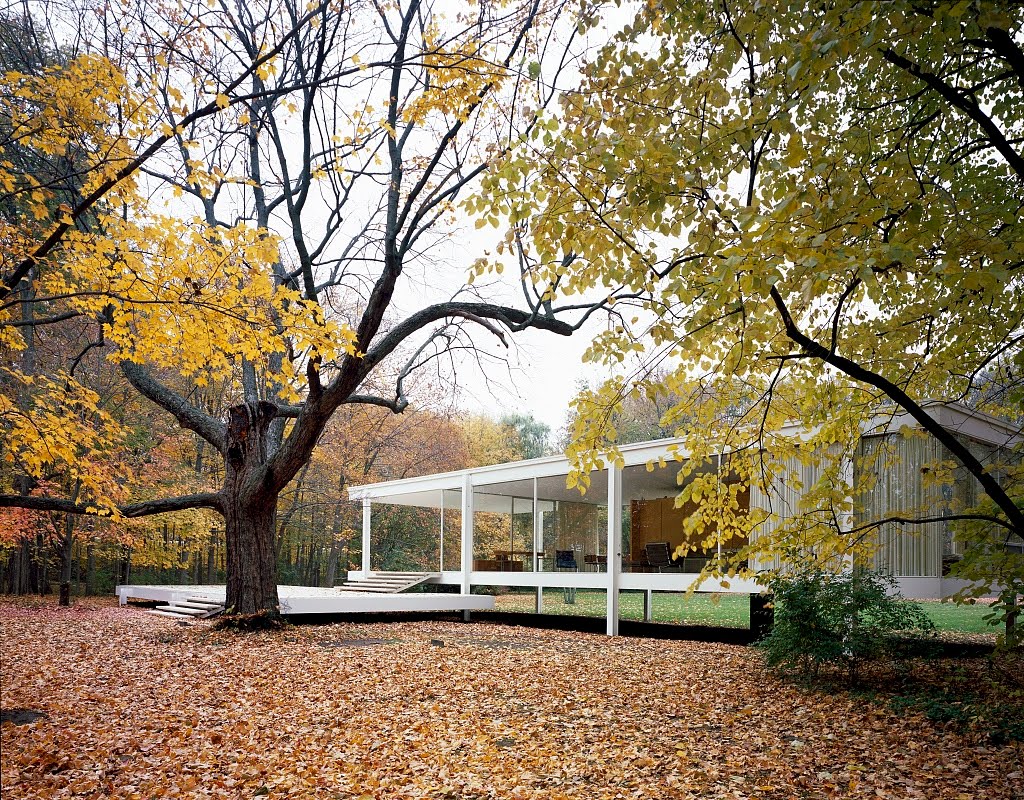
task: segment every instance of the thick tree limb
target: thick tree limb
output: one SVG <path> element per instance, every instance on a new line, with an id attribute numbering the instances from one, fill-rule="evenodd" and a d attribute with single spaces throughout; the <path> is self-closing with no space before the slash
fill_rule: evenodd
<path id="1" fill-rule="evenodd" d="M 408 401 L 403 395 L 393 401 L 382 397 L 371 395 L 357 395 L 353 394 L 348 397 L 345 402 L 347 404 L 354 404 L 373 405 L 387 409 L 395 413 L 402 413 L 408 406 Z"/>
<path id="2" fill-rule="evenodd" d="M 498 323 L 514 330 L 529 326 L 566 336 L 574 333 L 575 326 L 551 316 L 539 316 L 529 311 L 491 304 L 451 301 L 430 306 L 411 315 L 385 334 L 362 358 L 348 355 L 341 365 L 340 374 L 327 386 L 319 399 L 310 398 L 297 412 L 298 421 L 285 443 L 272 457 L 268 465 L 265 482 L 271 491 L 280 491 L 296 473 L 315 445 L 327 421 L 337 408 L 348 402 L 363 402 L 397 410 L 385 400 L 353 394 L 368 374 L 406 340 L 431 323 L 451 317 L 473 317 Z M 291 416 L 290 407 L 284 415 Z M 401 397 L 395 402 L 401 407 Z"/>
<path id="3" fill-rule="evenodd" d="M 1016 75 L 1020 88 L 1024 90 L 1024 52 L 1007 30 L 994 27 L 989 27 L 986 31 L 989 40 L 992 44 L 993 49 L 1010 65 Z"/>
<path id="4" fill-rule="evenodd" d="M 216 448 L 219 452 L 224 453 L 226 445 L 226 426 L 220 421 L 202 411 L 190 403 L 183 397 L 157 381 L 142 366 L 125 361 L 120 364 L 122 372 L 136 390 L 156 404 L 173 415 L 181 426 L 196 433 Z"/>
<path id="5" fill-rule="evenodd" d="M 439 320 L 451 317 L 496 321 L 514 329 L 529 322 L 529 326 L 566 336 L 571 335 L 576 328 L 565 321 L 551 317 L 538 315 L 519 309 L 491 304 L 452 301 L 429 306 L 409 316 L 392 329 L 374 346 L 369 349 L 363 359 L 364 375 L 391 353 L 404 341 L 424 327 Z"/>
<path id="6" fill-rule="evenodd" d="M 773 286 L 769 293 L 782 319 L 787 335 L 806 353 L 834 367 L 855 380 L 880 390 L 915 419 L 924 429 L 949 450 L 956 460 L 965 467 L 980 484 L 988 496 L 1006 516 L 1010 527 L 1019 534 L 1024 534 L 1024 511 L 1018 507 L 995 478 L 985 467 L 955 435 L 940 424 L 898 385 L 852 360 L 839 355 L 803 333 L 797 325 L 777 287 Z"/>
<path id="7" fill-rule="evenodd" d="M 27 320 L 18 320 L 6 321 L 0 324 L 3 327 L 39 327 L 52 324 L 56 324 L 68 320 L 84 316 L 81 312 L 73 311 L 70 311 L 48 317 L 34 318 Z"/>
<path id="8" fill-rule="evenodd" d="M 117 508 L 124 517 L 134 518 L 198 508 L 209 508 L 221 513 L 222 507 L 222 497 L 216 493 L 202 493 L 127 504 Z M 107 516 L 102 511 L 67 499 L 47 497 L 0 494 L 0 507 L 17 508 L 40 511 L 59 512 L 70 514 L 96 516 Z"/>
<path id="9" fill-rule="evenodd" d="M 886 49 L 881 52 L 883 57 L 895 66 L 920 80 L 937 93 L 951 106 L 959 110 L 978 125 L 992 145 L 1003 157 L 1019 178 L 1024 178 L 1024 158 L 1014 148 L 1007 139 L 1004 133 L 990 116 L 984 112 L 978 102 L 972 97 L 946 82 L 942 77 L 924 69 L 920 66 L 890 49 Z"/>

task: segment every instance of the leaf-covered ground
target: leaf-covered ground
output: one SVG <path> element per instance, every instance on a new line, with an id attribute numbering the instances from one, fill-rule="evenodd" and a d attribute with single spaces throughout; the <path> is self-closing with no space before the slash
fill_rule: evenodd
<path id="1" fill-rule="evenodd" d="M 485 798 L 800 798 L 863 797 L 993 800 L 1024 797 L 1021 744 L 994 746 L 935 724 L 916 711 L 897 716 L 887 706 L 843 692 L 815 694 L 763 674 L 756 652 L 741 647 L 621 638 L 480 624 L 435 621 L 304 626 L 266 634 L 215 632 L 208 623 L 181 624 L 131 609 L 93 603 L 67 609 L 6 601 L 0 603 L 2 670 L 2 798 L 185 797 L 432 798 L 454 800 Z"/>

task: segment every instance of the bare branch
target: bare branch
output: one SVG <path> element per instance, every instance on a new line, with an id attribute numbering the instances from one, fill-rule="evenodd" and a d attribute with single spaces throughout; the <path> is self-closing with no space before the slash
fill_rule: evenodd
<path id="1" fill-rule="evenodd" d="M 841 531 L 841 535 L 851 535 L 878 528 L 886 524 L 913 525 L 943 522 L 962 521 L 984 521 L 999 525 L 1013 533 L 1017 533 L 1013 525 L 1003 518 L 986 514 L 966 513 L 913 518 L 898 516 L 892 516 L 873 521 L 850 529 Z"/>
<path id="2" fill-rule="evenodd" d="M 122 372 L 132 385 L 143 395 L 175 417 L 181 426 L 196 433 L 222 453 L 226 450 L 226 427 L 224 423 L 207 414 L 187 401 L 188 400 L 157 381 L 142 366 L 124 360 L 120 365 Z"/>
<path id="3" fill-rule="evenodd" d="M 174 137 L 174 129 L 158 136 L 141 152 L 104 180 L 63 217 L 47 238 L 35 248 L 7 275 L 0 282 L 0 299 L 7 297 L 36 264 L 51 253 L 72 227 L 101 201 L 116 185 L 136 172 L 168 142 Z M 238 76 L 223 88 L 222 94 L 228 95 L 236 89 L 261 67 L 273 60 L 300 31 L 303 25 L 321 12 L 319 5 L 300 18 L 299 24 L 286 33 L 276 44 L 251 64 Z M 178 125 L 187 127 L 204 118 L 218 113 L 223 109 L 215 98 L 181 119 Z M 235 97 L 229 98 L 229 106 L 253 99 L 253 96 Z M 286 87 L 269 93 L 282 94 L 291 91 L 294 87 Z"/>

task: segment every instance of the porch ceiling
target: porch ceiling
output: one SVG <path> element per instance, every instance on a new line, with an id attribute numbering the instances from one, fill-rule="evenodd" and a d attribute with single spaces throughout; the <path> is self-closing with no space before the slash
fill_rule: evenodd
<path id="1" fill-rule="evenodd" d="M 679 492 L 677 481 L 678 464 L 671 462 L 664 466 L 648 471 L 645 465 L 626 466 L 623 470 L 623 496 L 625 500 L 671 497 Z M 512 501 L 516 500 L 515 513 L 530 511 L 527 504 L 533 497 L 533 477 L 474 486 L 474 507 L 477 512 L 509 513 L 512 509 Z M 577 489 L 567 487 L 565 474 L 537 478 L 537 491 L 542 511 L 552 510 L 554 502 L 571 502 L 604 505 L 607 501 L 607 472 L 603 470 L 592 473 L 590 487 L 584 496 Z M 442 490 L 444 509 L 458 510 L 461 506 L 461 489 L 425 489 L 417 491 L 403 491 L 396 485 L 390 493 L 372 496 L 372 501 L 376 503 L 439 509 L 442 507 Z"/>

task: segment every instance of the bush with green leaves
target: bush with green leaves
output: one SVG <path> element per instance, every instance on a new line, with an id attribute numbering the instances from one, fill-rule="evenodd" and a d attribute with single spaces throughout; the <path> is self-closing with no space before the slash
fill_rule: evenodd
<path id="1" fill-rule="evenodd" d="M 843 670 L 853 679 L 860 664 L 885 656 L 897 656 L 903 650 L 908 635 L 929 635 L 935 627 L 921 606 L 905 599 L 896 591 L 893 579 L 883 574 L 865 571 L 836 574 L 819 569 L 802 573 L 778 576 L 769 585 L 775 603 L 775 620 L 773 629 L 760 643 L 768 667 L 783 672 L 794 672 L 807 676 L 817 676 L 823 666 L 833 666 Z"/>

